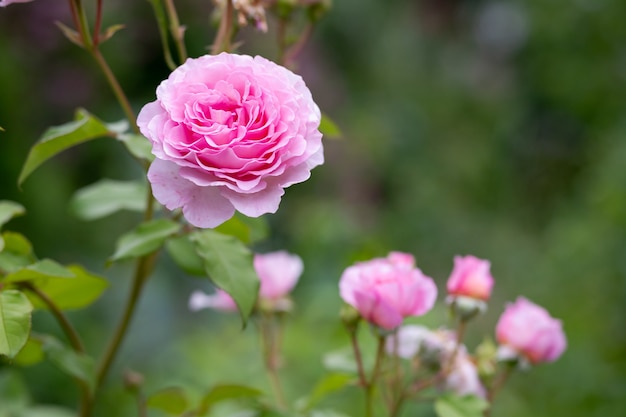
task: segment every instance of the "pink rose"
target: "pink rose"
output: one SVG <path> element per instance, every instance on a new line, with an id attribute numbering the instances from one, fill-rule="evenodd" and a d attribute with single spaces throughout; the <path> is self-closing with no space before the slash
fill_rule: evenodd
<path id="1" fill-rule="evenodd" d="M 299 256 L 290 254 L 285 251 L 280 251 L 264 254 L 256 254 L 254 258 L 254 268 L 260 279 L 260 284 L 259 297 L 262 299 L 275 300 L 287 296 L 296 284 L 303 271 L 303 262 Z"/>
<path id="2" fill-rule="evenodd" d="M 303 271 L 303 263 L 300 257 L 284 251 L 280 251 L 263 254 L 254 254 L 254 267 L 260 281 L 259 296 L 259 301 L 272 310 L 289 310 L 290 302 L 286 298 L 294 287 Z M 189 301 L 189 308 L 193 311 L 205 308 L 211 308 L 223 311 L 235 311 L 237 307 L 232 297 L 222 290 L 218 289 L 214 294 L 208 295 L 200 291 L 195 291 Z"/>
<path id="3" fill-rule="evenodd" d="M 456 336 L 455 332 L 443 329 L 433 331 L 424 326 L 414 325 L 405 325 L 398 328 L 396 332 L 386 337 L 386 351 L 389 355 L 396 356 L 409 360 L 419 355 L 421 363 L 435 365 L 439 370 L 450 365 L 451 355 L 455 355 L 452 365 L 441 381 L 440 388 L 455 392 L 458 396 L 473 395 L 484 398 L 486 393 L 478 374 L 477 368 L 464 345 L 457 346 Z"/>
<path id="4" fill-rule="evenodd" d="M 16 3 L 24 3 L 32 1 L 33 0 L 0 0 L 0 7 L 5 7 L 11 4 Z"/>
<path id="5" fill-rule="evenodd" d="M 384 329 L 393 329 L 401 324 L 404 317 L 423 315 L 433 307 L 437 294 L 437 289 L 432 279 L 424 275 L 415 265 L 414 259 L 411 255 L 397 252 L 393 252 L 386 258 L 378 258 L 365 262 L 358 263 L 346 269 L 342 275 L 339 283 L 340 293 L 343 300 L 358 310 L 362 317 L 368 321 Z"/>
<path id="6" fill-rule="evenodd" d="M 455 296 L 463 296 L 483 300 L 485 301 L 489 299 L 494 284 L 494 280 L 490 272 L 490 262 L 469 255 L 464 257 L 459 256 L 455 256 L 454 261 L 454 267 L 447 283 L 447 289 L 449 294 Z"/>
<path id="7" fill-rule="evenodd" d="M 500 344 L 525 358 L 532 364 L 554 361 L 562 354 L 566 347 L 566 340 L 560 320 L 552 318 L 546 310 L 520 296 L 515 303 L 507 305 L 496 326 L 496 338 Z"/>
<path id="8" fill-rule="evenodd" d="M 150 167 L 148 174 L 155 198 L 170 210 L 181 208 L 187 221 L 196 227 L 214 227 L 231 218 L 236 209 L 250 218 L 277 211 L 285 187 L 309 179 L 311 169 L 323 163 L 323 149 L 319 127 L 321 114 L 302 78 L 265 58 L 223 53 L 216 56 L 207 55 L 196 59 L 189 59 L 160 84 L 156 91 L 157 100 L 144 106 L 139 114 L 137 122 L 142 132 L 153 144 L 152 151 L 156 158 Z"/>
<path id="9" fill-rule="evenodd" d="M 452 391 L 459 396 L 472 395 L 482 398 L 486 398 L 486 391 L 479 377 L 477 368 L 471 357 L 464 352 L 458 352 L 451 369 L 444 381 L 444 389 Z"/>

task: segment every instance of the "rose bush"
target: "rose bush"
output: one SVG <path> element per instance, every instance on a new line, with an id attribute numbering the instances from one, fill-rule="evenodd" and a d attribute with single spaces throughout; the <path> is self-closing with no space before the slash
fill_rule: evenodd
<path id="1" fill-rule="evenodd" d="M 268 308 L 278 310 L 289 308 L 290 302 L 286 298 L 297 283 L 303 271 L 303 262 L 299 256 L 283 251 L 279 251 L 263 254 L 254 254 L 254 268 L 260 280 L 258 301 Z M 218 289 L 214 294 L 208 295 L 200 291 L 195 291 L 189 299 L 189 308 L 194 311 L 205 308 L 211 308 L 224 311 L 233 311 L 237 309 L 235 302 L 226 292 Z"/>
<path id="2" fill-rule="evenodd" d="M 366 320 L 384 329 L 392 329 L 400 325 L 405 317 L 423 315 L 433 307 L 437 294 L 437 289 L 432 279 L 424 275 L 421 270 L 415 267 L 413 255 L 397 252 L 392 252 L 385 258 L 378 258 L 365 262 L 361 262 L 347 268 L 341 276 L 339 286 L 342 299 L 359 311 L 360 315 Z"/>
<path id="3" fill-rule="evenodd" d="M 519 297 L 515 303 L 508 304 L 504 312 L 501 316 L 496 326 L 496 337 L 501 346 L 502 356 L 512 356 L 508 353 L 521 356 L 526 359 L 532 364 L 543 362 L 551 362 L 557 359 L 563 353 L 567 344 L 560 320 L 552 318 L 546 310 L 523 297 Z"/>
<path id="4" fill-rule="evenodd" d="M 148 174 L 155 198 L 170 210 L 181 208 L 187 221 L 197 227 L 215 227 L 230 218 L 236 210 L 250 217 L 257 217 L 266 213 L 274 213 L 278 208 L 284 188 L 307 179 L 312 168 L 323 163 L 323 149 L 319 127 L 321 114 L 302 78 L 288 70 L 262 57 L 222 53 L 215 56 L 203 56 L 196 59 L 189 59 L 160 84 L 156 92 L 157 100 L 144 106 L 137 119 L 141 132 L 152 142 L 152 151 L 156 158 L 150 167 Z"/>
<path id="5" fill-rule="evenodd" d="M 463 257 L 459 256 L 455 256 L 454 261 L 454 268 L 447 282 L 447 290 L 449 295 L 456 296 L 463 296 L 483 300 L 485 301 L 489 299 L 494 284 L 494 280 L 490 272 L 490 261 L 480 259 L 471 255 Z"/>

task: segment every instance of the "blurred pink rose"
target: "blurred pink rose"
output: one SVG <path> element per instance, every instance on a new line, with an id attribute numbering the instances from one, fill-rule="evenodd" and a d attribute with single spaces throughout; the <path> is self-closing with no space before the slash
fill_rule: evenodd
<path id="1" fill-rule="evenodd" d="M 217 289 L 214 294 L 208 295 L 201 291 L 194 291 L 191 296 L 189 302 L 189 310 L 196 311 L 206 308 L 210 308 L 221 311 L 236 311 L 237 307 L 236 304 L 230 295 L 221 289 Z"/>
<path id="2" fill-rule="evenodd" d="M 498 343 L 524 357 L 532 364 L 555 361 L 562 354 L 566 347 L 566 340 L 560 320 L 552 318 L 546 310 L 522 297 L 519 297 L 516 302 L 508 305 L 498 321 L 496 328 L 496 336 Z"/>
<path id="3" fill-rule="evenodd" d="M 464 257 L 459 256 L 455 256 L 454 261 L 454 267 L 447 283 L 447 289 L 449 294 L 455 296 L 463 296 L 483 300 L 485 301 L 489 299 L 494 284 L 494 280 L 490 272 L 490 262 L 469 255 Z"/>
<path id="4" fill-rule="evenodd" d="M 275 310 L 284 310 L 289 309 L 289 302 L 286 298 L 294 287 L 303 271 L 303 263 L 300 257 L 284 251 L 279 251 L 263 254 L 254 254 L 254 268 L 260 280 L 259 301 Z M 211 308 L 223 311 L 235 311 L 237 307 L 231 296 L 219 288 L 214 294 L 208 295 L 200 291 L 195 291 L 189 301 L 189 308 L 193 311 L 205 308 Z"/>
<path id="5" fill-rule="evenodd" d="M 447 374 L 443 384 L 445 389 L 452 391 L 459 396 L 472 395 L 482 398 L 486 398 L 486 391 L 479 377 L 477 367 L 469 355 L 462 351 L 459 351 L 456 356 L 450 372 Z"/>
<path id="6" fill-rule="evenodd" d="M 32 1 L 33 0 L 0 0 L 0 7 L 5 7 L 13 3 L 24 3 Z"/>
<path id="7" fill-rule="evenodd" d="M 321 118 L 320 112 L 302 78 L 264 58 L 222 53 L 215 56 L 206 55 L 196 59 L 189 59 L 160 84 L 156 91 L 157 100 L 144 106 L 136 120 L 142 132 L 152 143 L 152 151 L 156 158 L 150 167 L 148 174 L 155 198 L 170 210 L 181 208 L 187 221 L 196 227 L 214 227 L 229 219 L 237 210 L 251 218 L 277 211 L 285 187 L 309 179 L 311 169 L 323 163 L 322 135 L 318 129 Z"/>
<path id="8" fill-rule="evenodd" d="M 441 370 L 449 365 L 452 359 L 451 355 L 455 355 L 453 363 L 441 381 L 440 388 L 455 392 L 458 396 L 474 395 L 485 399 L 486 392 L 478 374 L 477 369 L 464 344 L 457 347 L 456 333 L 447 329 L 431 330 L 425 326 L 415 325 L 405 325 L 398 328 L 396 332 L 386 337 L 386 352 L 392 356 L 397 356 L 409 360 L 418 355 L 422 364 L 433 364 L 437 370 Z"/>
<path id="9" fill-rule="evenodd" d="M 342 275 L 339 283 L 340 293 L 343 300 L 358 310 L 362 317 L 368 321 L 384 329 L 393 329 L 401 324 L 404 317 L 423 315 L 433 307 L 437 294 L 437 289 L 432 279 L 424 275 L 415 265 L 414 259 L 411 255 L 398 252 L 391 252 L 387 258 L 378 258 L 365 262 L 358 263 L 346 269 Z"/>
<path id="10" fill-rule="evenodd" d="M 275 300 L 288 295 L 294 287 L 303 271 L 303 263 L 300 257 L 289 253 L 285 251 L 280 251 L 263 254 L 256 254 L 254 258 L 254 267 L 260 279 L 260 283 L 259 298 L 264 299 Z"/>

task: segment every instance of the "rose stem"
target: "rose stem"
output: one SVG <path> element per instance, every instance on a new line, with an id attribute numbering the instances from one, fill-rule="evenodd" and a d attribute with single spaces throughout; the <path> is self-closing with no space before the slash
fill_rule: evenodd
<path id="1" fill-rule="evenodd" d="M 169 17 L 170 23 L 170 28 L 171 34 L 175 42 L 178 51 L 180 63 L 184 63 L 187 59 L 187 55 L 186 48 L 184 42 L 184 30 L 180 25 L 178 16 L 174 5 L 173 0 L 165 0 L 166 9 Z"/>
<path id="2" fill-rule="evenodd" d="M 511 375 L 514 369 L 515 369 L 515 365 L 511 364 L 506 364 L 506 368 L 501 372 L 496 380 L 495 380 L 487 394 L 487 399 L 489 406 L 484 412 L 484 417 L 489 417 L 491 412 L 493 401 L 496 395 Z"/>
<path id="3" fill-rule="evenodd" d="M 280 383 L 280 379 L 278 373 L 278 359 L 280 343 L 280 329 L 276 329 L 273 317 L 263 312 L 260 319 L 260 330 L 264 355 L 264 360 L 265 366 L 275 399 L 278 406 L 283 409 L 287 409 L 287 403 Z"/>
<path id="4" fill-rule="evenodd" d="M 211 50 L 211 54 L 215 55 L 223 51 L 229 52 L 230 48 L 230 38 L 232 29 L 232 25 L 234 10 L 232 0 L 226 0 L 226 9 L 223 13 L 219 28 L 214 42 Z"/>
<path id="5" fill-rule="evenodd" d="M 47 295 L 29 282 L 20 283 L 21 287 L 31 292 L 39 298 L 48 308 L 59 324 L 69 341 L 74 351 L 78 353 L 84 354 L 85 350 L 79 335 L 67 317 Z M 80 417 L 88 416 L 92 401 L 92 396 L 88 385 L 83 379 L 75 378 L 81 390 L 81 396 Z"/>

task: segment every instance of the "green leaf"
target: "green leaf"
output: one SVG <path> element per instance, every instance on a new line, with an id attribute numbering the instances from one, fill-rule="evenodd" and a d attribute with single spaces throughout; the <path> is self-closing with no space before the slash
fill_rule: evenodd
<path id="1" fill-rule="evenodd" d="M 95 384 L 95 363 L 92 357 L 82 353 L 77 352 L 66 346 L 54 337 L 47 335 L 39 336 L 42 342 L 43 351 L 53 364 L 61 370 L 69 375 L 77 378 L 86 383 L 89 388 L 93 391 Z"/>
<path id="2" fill-rule="evenodd" d="M 26 343 L 28 339 L 31 327 L 31 317 L 33 308 L 27 297 L 22 292 L 15 290 L 7 290 L 0 293 L 0 356 L 3 355 L 13 359 Z"/>
<path id="3" fill-rule="evenodd" d="M 436 399 L 434 406 L 438 417 L 483 417 L 483 411 L 487 409 L 488 405 L 488 402 L 476 396 L 468 395 L 464 396 L 448 395 L 444 395 Z"/>
<path id="4" fill-rule="evenodd" d="M 9 368 L 4 368 L 0 374 L 0 403 L 2 407 L 0 409 L 0 416 L 5 417 L 13 417 L 26 408 L 32 402 L 27 385 L 21 374 Z"/>
<path id="5" fill-rule="evenodd" d="M 261 391 L 252 387 L 240 385 L 230 385 L 226 384 L 224 385 L 219 385 L 215 386 L 203 396 L 197 414 L 201 416 L 207 414 L 215 404 L 220 402 L 234 399 L 249 398 L 255 398 L 262 395 Z"/>
<path id="6" fill-rule="evenodd" d="M 4 247 L 0 254 L 0 270 L 9 273 L 14 272 L 31 264 L 35 261 L 35 257 L 32 251 L 32 245 L 23 235 L 13 232 L 5 232 L 1 235 L 4 243 Z"/>
<path id="7" fill-rule="evenodd" d="M 305 405 L 304 410 L 308 410 L 312 408 L 329 394 L 340 390 L 349 385 L 353 384 L 356 380 L 354 375 L 342 373 L 332 373 L 327 375 L 319 381 L 308 398 Z"/>
<path id="8" fill-rule="evenodd" d="M 253 257 L 251 252 L 242 242 L 231 236 L 221 234 L 209 229 L 195 232 L 191 235 L 192 241 L 196 243 L 198 253 L 203 259 L 206 272 L 215 285 L 227 292 L 233 298 L 239 309 L 244 326 L 256 302 L 259 286 L 259 279 L 253 267 Z"/>
<path id="9" fill-rule="evenodd" d="M 3 282 L 8 283 L 39 280 L 47 278 L 71 278 L 75 275 L 63 266 L 52 260 L 48 259 L 43 259 L 9 274 L 4 277 Z"/>
<path id="10" fill-rule="evenodd" d="M 115 261 L 142 256 L 151 253 L 157 249 L 171 236 L 177 233 L 181 228 L 180 224 L 170 220 L 164 219 L 160 219 L 140 224 L 137 228 L 130 232 L 125 234 L 119 239 L 116 250 L 110 261 Z"/>
<path id="11" fill-rule="evenodd" d="M 0 200 L 0 227 L 1 227 L 10 220 L 14 217 L 25 214 L 25 210 L 23 206 L 19 204 L 12 201 L 4 200 Z"/>
<path id="12" fill-rule="evenodd" d="M 33 337 L 32 332 L 30 337 L 24 346 L 13 360 L 13 364 L 14 363 L 21 366 L 30 366 L 36 364 L 40 362 L 44 359 L 44 354 L 41 340 Z"/>
<path id="13" fill-rule="evenodd" d="M 47 130 L 40 139 L 31 149 L 24 165 L 18 179 L 18 185 L 21 185 L 30 174 L 43 163 L 52 157 L 65 150 L 76 145 L 93 139 L 112 134 L 104 123 L 83 109 L 79 109 L 76 113 L 75 120 L 60 126 L 52 127 Z"/>
<path id="14" fill-rule="evenodd" d="M 107 280 L 86 270 L 81 265 L 68 265 L 65 269 L 71 273 L 71 277 L 54 278 L 50 277 L 49 278 L 35 281 L 36 287 L 48 296 L 53 303 L 61 310 L 78 309 L 91 305 L 102 294 L 109 284 Z M 36 308 L 47 309 L 47 306 L 37 297 L 29 293 L 29 297 Z"/>
<path id="15" fill-rule="evenodd" d="M 189 403 L 186 394 L 181 388 L 175 387 L 171 387 L 160 390 L 154 393 L 147 398 L 146 403 L 147 407 L 155 408 L 172 415 L 179 415 L 183 413 L 188 409 Z"/>
<path id="16" fill-rule="evenodd" d="M 154 155 L 152 153 L 152 144 L 147 138 L 142 135 L 128 133 L 128 134 L 119 135 L 118 138 L 126 147 L 131 154 L 135 157 L 141 159 L 151 162 L 155 159 Z"/>
<path id="17" fill-rule="evenodd" d="M 109 27 L 101 34 L 100 35 L 100 44 L 101 44 L 109 39 L 116 33 L 120 30 L 125 28 L 125 25 L 121 24 L 117 24 Z"/>
<path id="18" fill-rule="evenodd" d="M 70 204 L 70 208 L 75 215 L 84 220 L 95 220 L 109 215 L 121 210 L 127 210 L 139 212 L 144 212 L 146 205 L 146 199 L 147 187 L 144 182 L 120 181 L 105 179 L 78 190 L 74 195 Z"/>
<path id="19" fill-rule="evenodd" d="M 320 120 L 319 130 L 325 138 L 330 139 L 339 139 L 343 136 L 339 128 L 333 120 L 325 114 L 322 114 L 321 121 Z"/>
<path id="20" fill-rule="evenodd" d="M 190 239 L 188 235 L 184 235 L 176 238 L 169 239 L 166 244 L 166 248 L 174 261 L 182 270 L 191 275 L 206 277 L 203 259 L 198 254 L 196 250 L 196 246 Z"/>
<path id="21" fill-rule="evenodd" d="M 266 220 L 262 217 L 256 218 L 251 218 L 237 214 L 216 228 L 214 230 L 220 233 L 233 236 L 240 240 L 244 243 L 249 244 L 266 238 L 268 234 L 268 228 Z"/>

